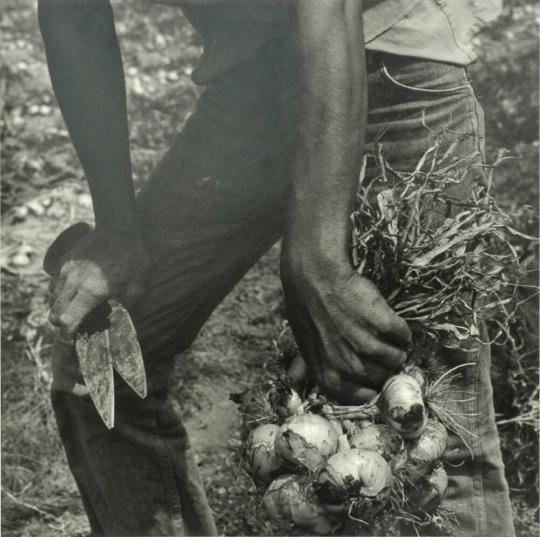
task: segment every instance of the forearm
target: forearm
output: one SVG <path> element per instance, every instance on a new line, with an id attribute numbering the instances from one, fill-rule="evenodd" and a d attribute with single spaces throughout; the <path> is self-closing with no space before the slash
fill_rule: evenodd
<path id="1" fill-rule="evenodd" d="M 291 33 L 296 36 L 295 51 L 299 101 L 296 120 L 297 128 L 293 166 L 293 185 L 285 249 L 303 253 L 308 252 L 323 260 L 327 257 L 340 262 L 349 260 L 348 250 L 350 231 L 349 217 L 354 199 L 363 150 L 366 115 L 366 82 L 361 0 L 296 0 L 293 21 L 296 26 Z"/>
<path id="2" fill-rule="evenodd" d="M 125 88 L 121 57 L 114 26 L 112 11 L 108 0 L 39 0 L 39 21 L 45 45 L 49 70 L 54 90 L 61 110 L 89 184 L 94 204 L 97 228 L 105 228 L 122 232 L 131 229 L 135 222 L 135 208 L 130 157 Z"/>

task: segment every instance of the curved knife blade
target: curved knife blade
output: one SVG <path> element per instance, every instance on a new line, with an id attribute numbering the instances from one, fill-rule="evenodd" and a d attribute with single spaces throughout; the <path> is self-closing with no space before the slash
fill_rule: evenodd
<path id="1" fill-rule="evenodd" d="M 81 334 L 76 335 L 75 347 L 78 357 L 83 379 L 94 404 L 100 416 L 108 429 L 112 429 L 114 425 L 114 386 L 113 365 L 110 351 L 108 330 L 102 330 L 89 335 Z"/>
<path id="2" fill-rule="evenodd" d="M 128 311 L 119 303 L 110 301 L 112 310 L 109 316 L 110 325 L 109 332 L 109 338 L 110 350 L 113 360 L 114 369 L 137 394 L 140 398 L 145 398 L 147 394 L 147 386 L 145 368 L 142 355 L 137 336 L 137 334 Z"/>

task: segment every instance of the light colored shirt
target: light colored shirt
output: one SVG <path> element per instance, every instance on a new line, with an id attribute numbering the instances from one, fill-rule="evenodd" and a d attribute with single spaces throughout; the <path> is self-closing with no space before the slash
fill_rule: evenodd
<path id="1" fill-rule="evenodd" d="M 502 8 L 502 0 L 364 0 L 363 20 L 366 49 L 400 55 L 464 65 L 471 63 L 476 57 L 473 45 L 473 38 L 480 28 L 497 18 Z M 257 2 L 253 4 L 236 4 L 190 5 L 182 8 L 186 16 L 201 35 L 205 51 L 192 75 L 194 81 L 199 84 L 206 84 L 218 78 L 240 63 L 253 57 L 259 48 L 270 40 L 284 35 L 286 27 L 287 8 L 271 3 L 267 5 Z M 171 0 L 153 0 L 159 2 L 170 4 Z"/>

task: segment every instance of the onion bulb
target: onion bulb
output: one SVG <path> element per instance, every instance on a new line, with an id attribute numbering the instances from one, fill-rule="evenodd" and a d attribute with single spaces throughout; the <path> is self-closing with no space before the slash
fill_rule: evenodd
<path id="1" fill-rule="evenodd" d="M 391 377 L 387 380 L 382 389 L 379 404 L 384 421 L 390 426 L 400 433 L 404 438 L 409 439 L 419 437 L 426 425 L 427 417 L 427 412 L 424 404 L 421 387 L 413 377 L 405 374 L 399 374 Z"/>
<path id="2" fill-rule="evenodd" d="M 282 389 L 279 399 L 278 413 L 282 416 L 287 417 L 292 416 L 301 411 L 301 407 L 303 403 L 297 391 L 292 388 L 287 387 L 286 389 Z"/>
<path id="3" fill-rule="evenodd" d="M 290 463 L 296 466 L 304 467 L 313 472 L 325 463 L 327 458 L 336 453 L 338 446 L 338 433 L 331 423 L 323 417 L 313 414 L 299 414 L 288 419 L 281 427 L 275 443 L 278 454 Z"/>
<path id="4" fill-rule="evenodd" d="M 423 394 L 425 391 L 426 381 L 426 377 L 425 373 L 422 368 L 416 365 L 410 365 L 405 368 L 404 373 L 410 376 L 416 380 L 421 389 Z"/>
<path id="5" fill-rule="evenodd" d="M 279 425 L 269 424 L 265 424 L 259 426 L 251 431 L 247 440 L 245 453 L 248 473 L 256 480 L 266 483 L 270 482 L 275 473 L 283 466 L 283 462 L 275 450 L 275 440 L 280 429 Z"/>
<path id="6" fill-rule="evenodd" d="M 271 395 L 274 389 L 273 383 L 261 383 L 240 393 L 236 393 L 230 394 L 230 399 L 238 405 L 238 410 L 241 414 L 244 428 L 247 432 L 264 423 L 268 423 L 272 418 L 274 414 L 274 410 L 271 400 Z"/>
<path id="7" fill-rule="evenodd" d="M 270 517 L 276 524 L 285 529 L 303 528 L 316 535 L 328 535 L 337 529 L 323 507 L 317 503 L 310 479 L 305 476 L 289 474 L 278 478 L 271 483 L 263 497 L 263 503 Z"/>
<path id="8" fill-rule="evenodd" d="M 438 464 L 431 473 L 423 477 L 413 491 L 409 494 L 408 503 L 416 508 L 428 513 L 432 512 L 440 505 L 448 487 L 448 476 L 442 464 Z"/>
<path id="9" fill-rule="evenodd" d="M 389 493 L 393 482 L 391 467 L 381 455 L 373 451 L 352 448 L 346 451 L 341 451 L 329 458 L 317 478 L 318 484 L 332 496 L 332 492 L 336 492 L 336 497 L 384 497 Z"/>
<path id="10" fill-rule="evenodd" d="M 364 422 L 359 425 L 355 426 L 350 434 L 349 443 L 351 448 L 356 448 L 364 450 L 373 451 L 381 455 L 386 461 L 390 463 L 393 469 L 399 468 L 405 461 L 407 456 L 404 443 L 402 437 L 394 430 L 387 426 L 368 422 Z"/>
<path id="11" fill-rule="evenodd" d="M 430 472 L 443 455 L 447 445 L 448 435 L 446 428 L 442 423 L 434 419 L 429 419 L 425 428 L 420 437 L 412 441 L 408 448 L 408 455 L 407 468 L 413 480 L 416 480 Z"/>

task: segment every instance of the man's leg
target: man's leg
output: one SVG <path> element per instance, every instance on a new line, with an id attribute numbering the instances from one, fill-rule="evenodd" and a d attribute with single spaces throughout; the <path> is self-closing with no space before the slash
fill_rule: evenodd
<path id="1" fill-rule="evenodd" d="M 57 343 L 54 355 L 53 405 L 70 466 L 79 486 L 95 534 L 130 535 L 217 534 L 181 421 L 174 411 L 167 388 L 174 356 L 190 344 L 208 316 L 241 277 L 281 234 L 287 186 L 287 155 L 280 96 L 280 77 L 272 51 L 264 51 L 256 60 L 240 67 L 226 79 L 208 89 L 199 101 L 197 109 L 158 166 L 138 199 L 140 219 L 152 260 L 145 295 L 131 312 L 144 354 L 149 384 L 149 396 L 142 401 L 118 378 L 116 385 L 116 426 L 111 432 L 105 428 L 85 391 L 72 350 Z"/>
<path id="2" fill-rule="evenodd" d="M 454 156 L 462 158 L 477 152 L 482 159 L 484 134 L 483 115 L 464 69 L 440 63 L 403 58 L 387 55 L 373 55 L 369 70 L 369 98 L 368 139 L 371 153 L 376 153 L 376 143 L 380 144 L 383 156 L 395 170 L 408 172 L 414 170 L 424 152 L 434 144 L 437 136 L 443 152 L 455 143 Z M 490 354 L 488 345 L 474 344 L 471 349 L 444 354 L 441 358 L 447 368 L 468 362 L 475 362 L 476 366 L 462 369 L 462 376 L 456 389 L 448 395 L 448 399 L 461 400 L 473 399 L 457 405 L 456 412 L 471 414 L 458 420 L 471 434 L 465 436 L 471 452 L 456 435 L 451 435 L 446 456 L 446 466 L 449 476 L 449 487 L 444 506 L 456 515 L 460 526 L 455 533 L 469 537 L 505 536 L 510 537 L 514 535 L 508 492 L 494 417 L 490 376 Z M 471 185 L 472 176 L 468 180 L 451 191 L 456 197 L 467 197 Z M 368 175 L 376 174 L 375 160 L 371 160 Z M 441 213 L 438 218 L 444 218 L 444 207 L 434 207 Z"/>

